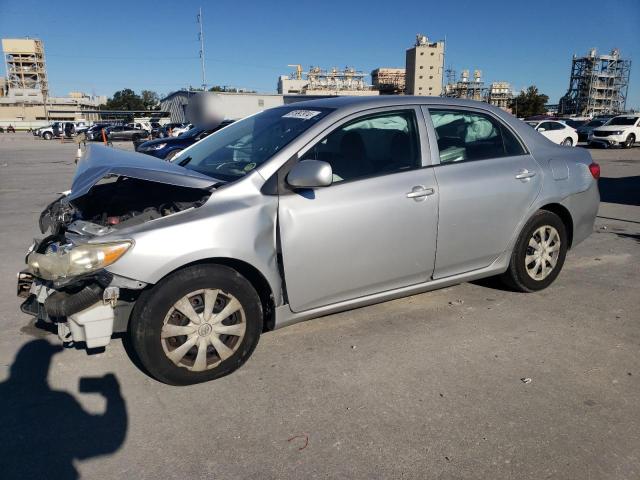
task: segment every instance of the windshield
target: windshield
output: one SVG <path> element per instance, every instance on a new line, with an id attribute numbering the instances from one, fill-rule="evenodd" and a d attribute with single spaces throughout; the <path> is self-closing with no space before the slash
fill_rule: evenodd
<path id="1" fill-rule="evenodd" d="M 593 120 L 591 121 L 584 126 L 589 127 L 598 127 L 603 125 L 604 123 L 604 121 L 600 120 Z"/>
<path id="2" fill-rule="evenodd" d="M 525 123 L 529 124 L 528 125 L 534 128 L 538 127 L 537 126 L 540 122 L 529 121 Z"/>
<path id="3" fill-rule="evenodd" d="M 624 125 L 628 126 L 630 125 L 634 125 L 638 118 L 639 117 L 615 117 L 608 122 L 607 125 Z"/>
<path id="4" fill-rule="evenodd" d="M 327 115 L 332 109 L 316 107 L 309 108 L 288 106 L 270 109 L 232 124 L 209 136 L 175 157 L 173 161 L 187 168 L 224 181 L 234 181 L 250 172 L 265 162 L 294 139 Z"/>

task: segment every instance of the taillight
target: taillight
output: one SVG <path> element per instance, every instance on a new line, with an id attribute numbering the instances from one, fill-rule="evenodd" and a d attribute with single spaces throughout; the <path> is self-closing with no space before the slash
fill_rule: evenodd
<path id="1" fill-rule="evenodd" d="M 600 165 L 594 162 L 592 162 L 588 167 L 594 179 L 596 179 L 596 180 L 600 178 L 601 171 L 600 170 Z"/>

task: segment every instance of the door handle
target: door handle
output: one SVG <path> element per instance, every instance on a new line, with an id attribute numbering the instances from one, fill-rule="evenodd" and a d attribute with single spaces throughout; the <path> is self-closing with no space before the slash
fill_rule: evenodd
<path id="1" fill-rule="evenodd" d="M 420 186 L 413 186 L 412 191 L 407 193 L 406 196 L 408 198 L 419 198 L 428 196 L 434 194 L 434 189 L 432 188 L 425 188 L 424 186 L 418 185 Z"/>
<path id="2" fill-rule="evenodd" d="M 526 169 L 522 169 L 515 177 L 517 179 L 523 180 L 524 179 L 528 179 L 535 176 L 537 172 L 533 171 L 530 171 Z"/>

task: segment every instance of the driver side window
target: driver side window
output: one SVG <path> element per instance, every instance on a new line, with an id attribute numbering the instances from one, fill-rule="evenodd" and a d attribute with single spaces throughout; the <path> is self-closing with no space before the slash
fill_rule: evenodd
<path id="1" fill-rule="evenodd" d="M 332 166 L 334 183 L 353 180 L 373 176 L 394 173 L 420 167 L 420 150 L 415 113 L 413 109 L 401 111 L 386 112 L 359 118 L 340 127 L 321 140 L 304 155 L 302 160 L 320 160 L 328 163 Z"/>

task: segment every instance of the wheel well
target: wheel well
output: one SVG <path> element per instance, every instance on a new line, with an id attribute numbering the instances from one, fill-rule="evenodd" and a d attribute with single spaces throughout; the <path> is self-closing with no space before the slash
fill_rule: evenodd
<path id="1" fill-rule="evenodd" d="M 545 210 L 554 213 L 559 216 L 566 228 L 567 232 L 568 244 L 568 248 L 571 248 L 573 239 L 573 221 L 570 212 L 565 207 L 560 204 L 555 203 L 546 205 L 540 208 L 540 210 Z"/>
<path id="2" fill-rule="evenodd" d="M 260 271 L 248 263 L 236 259 L 220 257 L 221 258 L 212 258 L 196 261 L 182 266 L 178 270 L 194 265 L 211 264 L 223 265 L 234 269 L 248 280 L 256 290 L 260 298 L 264 316 L 263 331 L 272 331 L 275 327 L 275 305 L 272 291 L 270 285 Z"/>

